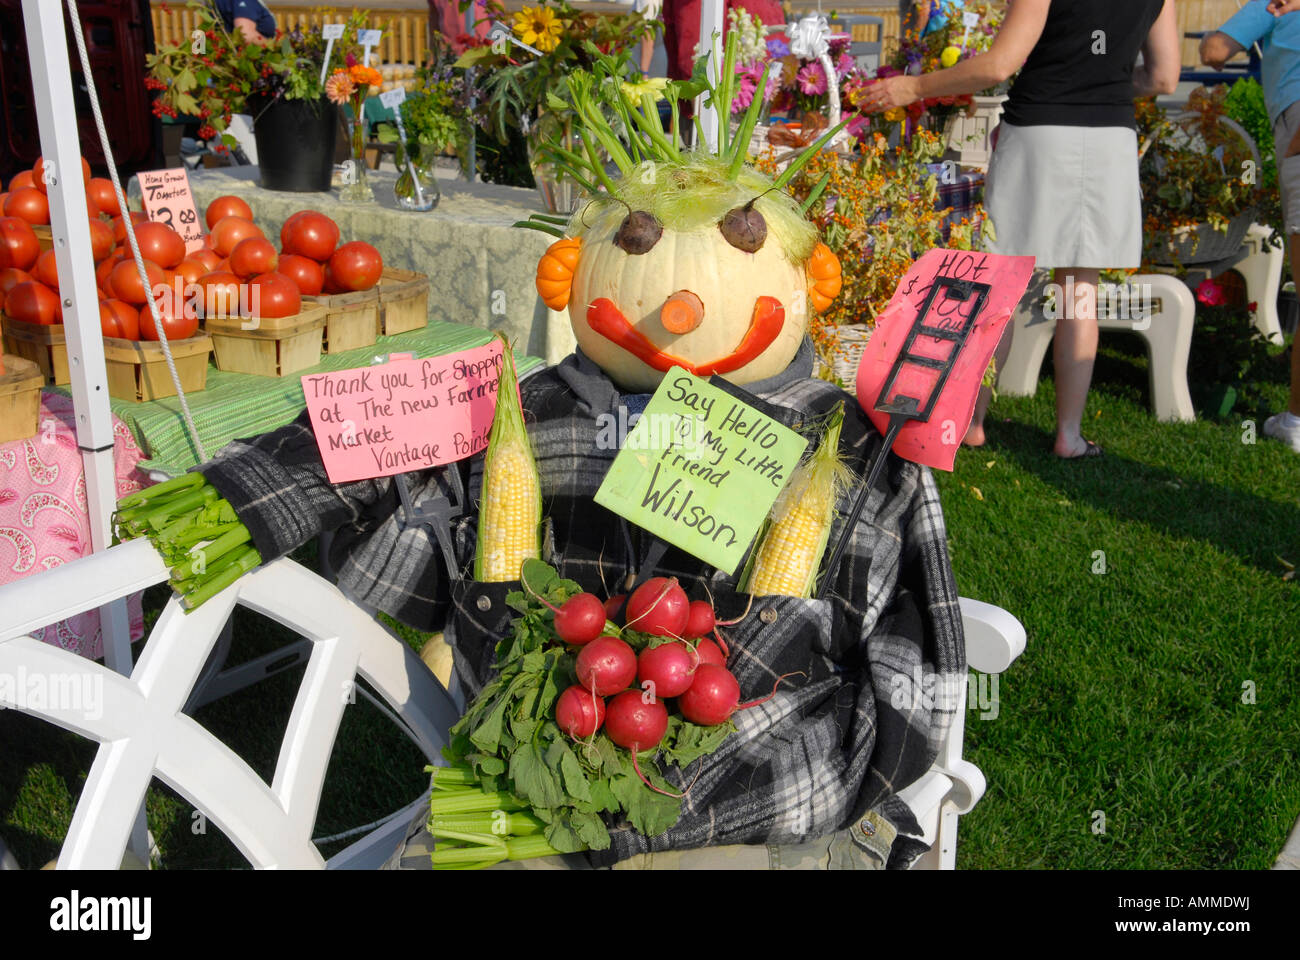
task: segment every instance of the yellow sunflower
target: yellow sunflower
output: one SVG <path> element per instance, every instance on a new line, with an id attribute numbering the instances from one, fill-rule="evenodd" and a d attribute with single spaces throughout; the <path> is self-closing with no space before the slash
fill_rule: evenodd
<path id="1" fill-rule="evenodd" d="M 524 43 L 534 47 L 543 52 L 550 52 L 559 45 L 559 37 L 563 30 L 563 24 L 554 11 L 546 7 L 525 7 L 514 14 L 513 33 Z"/>
<path id="2" fill-rule="evenodd" d="M 644 93 L 649 93 L 655 101 L 663 99 L 668 78 L 656 77 L 654 78 L 647 78 L 637 82 L 622 81 L 621 85 L 624 92 L 634 104 L 639 104 Z"/>

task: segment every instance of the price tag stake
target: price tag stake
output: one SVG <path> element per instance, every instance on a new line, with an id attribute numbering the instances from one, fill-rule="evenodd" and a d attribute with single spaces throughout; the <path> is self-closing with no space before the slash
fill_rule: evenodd
<path id="1" fill-rule="evenodd" d="M 321 70 L 320 83 L 324 85 L 332 53 L 332 48 L 335 40 L 343 37 L 345 24 L 327 24 L 322 27 L 322 36 L 327 42 L 324 59 Z"/>
<path id="2" fill-rule="evenodd" d="M 425 203 L 423 190 L 416 172 L 408 145 L 400 108 L 405 99 L 406 93 L 405 88 L 399 86 L 380 95 L 381 104 L 386 108 L 393 111 L 400 143 L 406 159 L 407 167 L 416 191 L 417 203 L 421 206 Z"/>
<path id="3" fill-rule="evenodd" d="M 360 31 L 360 42 L 364 49 L 364 65 L 369 66 L 373 48 L 379 45 L 382 35 L 382 30 L 369 29 Z"/>

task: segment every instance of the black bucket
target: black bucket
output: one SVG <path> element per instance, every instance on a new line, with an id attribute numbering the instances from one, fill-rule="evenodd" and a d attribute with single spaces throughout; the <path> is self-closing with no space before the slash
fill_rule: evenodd
<path id="1" fill-rule="evenodd" d="M 297 99 L 250 102 L 249 107 L 254 118 L 254 134 L 257 147 L 261 186 L 269 190 L 289 192 L 329 192 L 333 172 L 335 139 L 338 120 L 337 107 L 326 98 L 315 101 Z"/>

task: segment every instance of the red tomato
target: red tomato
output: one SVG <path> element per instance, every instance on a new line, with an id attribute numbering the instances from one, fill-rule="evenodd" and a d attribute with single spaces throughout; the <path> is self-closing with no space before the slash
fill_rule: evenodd
<path id="1" fill-rule="evenodd" d="M 186 259 L 196 260 L 205 265 L 205 273 L 212 272 L 216 269 L 222 258 L 209 248 L 205 247 L 191 253 L 187 253 Z"/>
<path id="2" fill-rule="evenodd" d="M 297 315 L 301 310 L 301 296 L 297 285 L 285 275 L 277 272 L 268 272 L 257 277 L 251 281 L 250 300 L 253 317 L 276 318 Z"/>
<path id="3" fill-rule="evenodd" d="M 17 284 L 7 293 L 5 301 L 5 312 L 13 319 L 24 322 L 43 325 L 61 324 L 63 321 L 62 306 L 57 293 L 36 280 Z"/>
<path id="4" fill-rule="evenodd" d="M 96 217 L 91 217 L 89 221 L 89 230 L 92 247 L 92 255 L 94 262 L 98 263 L 111 256 L 114 248 L 114 243 L 111 226 Z"/>
<path id="5" fill-rule="evenodd" d="M 338 244 L 340 233 L 338 226 L 330 217 L 316 211 L 304 210 L 294 214 L 283 224 L 280 235 L 281 247 L 285 253 L 296 254 L 321 262 L 330 258 Z"/>
<path id="6" fill-rule="evenodd" d="M 18 217 L 34 225 L 42 225 L 49 224 L 50 220 L 48 199 L 42 192 L 32 187 L 24 187 L 11 192 L 5 202 L 4 215 Z"/>
<path id="7" fill-rule="evenodd" d="M 157 222 L 144 222 L 135 227 L 136 239 L 143 257 L 156 263 L 165 269 L 172 269 L 185 258 L 185 243 L 180 234 L 165 224 Z"/>
<path id="8" fill-rule="evenodd" d="M 188 257 L 179 263 L 174 271 L 176 276 L 182 279 L 183 285 L 187 286 L 196 284 L 200 277 L 210 272 L 210 267 L 197 257 Z"/>
<path id="9" fill-rule="evenodd" d="M 124 222 L 122 216 L 115 216 L 112 221 L 115 242 L 121 244 L 126 244 L 126 236 Z M 131 217 L 133 224 L 138 224 L 148 222 L 147 216 L 142 212 L 136 211 L 131 211 Z"/>
<path id="10" fill-rule="evenodd" d="M 218 260 L 218 261 L 212 272 L 231 273 L 230 263 L 228 258 L 223 258 Z"/>
<path id="11" fill-rule="evenodd" d="M 0 212 L 3 212 L 4 204 L 9 196 L 9 192 L 0 192 Z"/>
<path id="12" fill-rule="evenodd" d="M 249 237 L 236 244 L 229 256 L 230 270 L 245 279 L 274 271 L 278 268 L 279 257 L 273 245 L 263 237 Z"/>
<path id="13" fill-rule="evenodd" d="M 197 313 L 190 304 L 183 301 L 177 306 L 172 298 L 164 296 L 156 301 L 159 314 L 162 319 L 162 328 L 169 342 L 188 339 L 196 335 L 199 325 Z M 150 341 L 160 340 L 150 306 L 146 304 L 139 309 L 139 332 L 141 340 Z"/>
<path id="14" fill-rule="evenodd" d="M 120 209 L 112 181 L 106 178 L 91 178 L 87 185 L 87 196 L 93 199 L 100 212 L 116 217 L 120 216 Z"/>
<path id="15" fill-rule="evenodd" d="M 145 303 L 147 298 L 134 259 L 129 258 L 117 261 L 108 277 L 115 298 L 137 306 Z M 144 263 L 150 289 L 165 283 L 166 277 L 161 267 L 146 259 Z"/>
<path id="16" fill-rule="evenodd" d="M 57 263 L 55 253 L 53 249 L 41 252 L 37 260 L 34 271 L 35 278 L 56 292 L 59 288 L 57 272 Z"/>
<path id="17" fill-rule="evenodd" d="M 43 158 L 38 158 L 32 169 L 33 186 L 43 194 L 47 193 L 48 183 L 47 185 L 44 169 Z M 88 184 L 91 178 L 89 165 L 83 156 L 80 160 L 83 177 L 83 185 Z"/>
<path id="18" fill-rule="evenodd" d="M 96 267 L 96 284 L 107 299 L 113 299 L 110 280 L 110 274 L 118 261 L 115 257 L 110 255 L 98 263 Z"/>
<path id="19" fill-rule="evenodd" d="M 324 272 L 319 263 L 306 257 L 294 254 L 284 254 L 279 259 L 277 271 L 291 278 L 303 296 L 314 296 L 321 293 L 324 282 Z"/>
<path id="20" fill-rule="evenodd" d="M 333 278 L 334 284 L 347 291 L 357 291 L 368 290 L 377 284 L 381 276 L 383 265 L 379 252 L 371 245 L 362 241 L 352 241 L 339 247 L 330 258 L 327 268 L 327 275 Z"/>
<path id="21" fill-rule="evenodd" d="M 205 213 L 205 221 L 209 230 L 213 229 L 218 222 L 228 216 L 235 216 L 251 221 L 254 217 L 250 206 L 240 197 L 232 195 L 225 195 L 215 199 L 209 204 Z"/>
<path id="22" fill-rule="evenodd" d="M 212 242 L 213 248 L 221 257 L 229 257 L 235 247 L 240 241 L 249 237 L 264 237 L 263 233 L 250 219 L 234 216 L 227 216 L 216 223 L 212 230 Z"/>
<path id="23" fill-rule="evenodd" d="M 212 272 L 200 278 L 199 283 L 204 289 L 203 316 L 222 318 L 240 315 L 240 302 L 241 280 L 231 272 Z M 246 307 L 250 298 L 246 292 L 244 299 Z M 252 316 L 250 308 L 247 315 Z"/>
<path id="24" fill-rule="evenodd" d="M 31 274 L 24 270 L 16 268 L 6 268 L 0 271 L 0 294 L 6 294 L 15 286 L 20 283 L 28 282 L 34 279 Z"/>
<path id="25" fill-rule="evenodd" d="M 132 306 L 116 299 L 100 299 L 101 330 L 104 337 L 134 340 L 140 340 L 139 312 Z"/>
<path id="26" fill-rule="evenodd" d="M 0 222 L 0 269 L 12 267 L 30 271 L 41 251 L 39 242 L 29 223 L 25 220 L 17 217 L 1 217 Z"/>
<path id="27" fill-rule="evenodd" d="M 13 191 L 21 187 L 35 187 L 35 182 L 31 170 L 24 170 L 15 175 L 10 182 L 8 190 Z"/>

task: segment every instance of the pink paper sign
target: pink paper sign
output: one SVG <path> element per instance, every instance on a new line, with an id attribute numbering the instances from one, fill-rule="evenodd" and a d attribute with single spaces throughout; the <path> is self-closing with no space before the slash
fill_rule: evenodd
<path id="1" fill-rule="evenodd" d="M 990 285 L 988 295 L 954 362 L 927 422 L 909 421 L 901 430 L 892 448 L 900 457 L 950 472 L 962 439 L 971 421 L 981 381 L 1009 318 L 1026 289 L 1034 268 L 1034 257 L 1002 256 L 980 252 L 932 249 L 915 262 L 897 288 L 888 306 L 879 316 L 861 360 L 856 381 L 858 401 L 882 435 L 888 428 L 890 414 L 877 411 L 876 404 L 891 401 L 898 395 L 916 398 L 923 409 L 938 382 L 941 370 L 918 363 L 904 362 L 887 398 L 879 395 L 938 276 Z M 964 299 L 948 298 L 941 287 L 924 320 L 926 326 L 954 331 L 967 327 L 978 299 L 975 293 Z M 951 360 L 955 342 L 941 337 L 919 335 L 909 349 L 909 354 L 941 362 Z"/>
<path id="2" fill-rule="evenodd" d="M 426 469 L 469 457 L 486 448 L 494 413 L 503 352 L 499 339 L 481 347 L 436 357 L 403 359 L 373 366 L 302 376 L 307 408 L 329 480 L 335 484 Z"/>
<path id="3" fill-rule="evenodd" d="M 163 223 L 175 230 L 185 240 L 187 253 L 191 253 L 202 247 L 204 222 L 199 216 L 190 185 L 187 172 L 183 167 L 152 171 L 142 171 L 137 174 L 141 188 L 144 210 L 150 220 Z"/>

